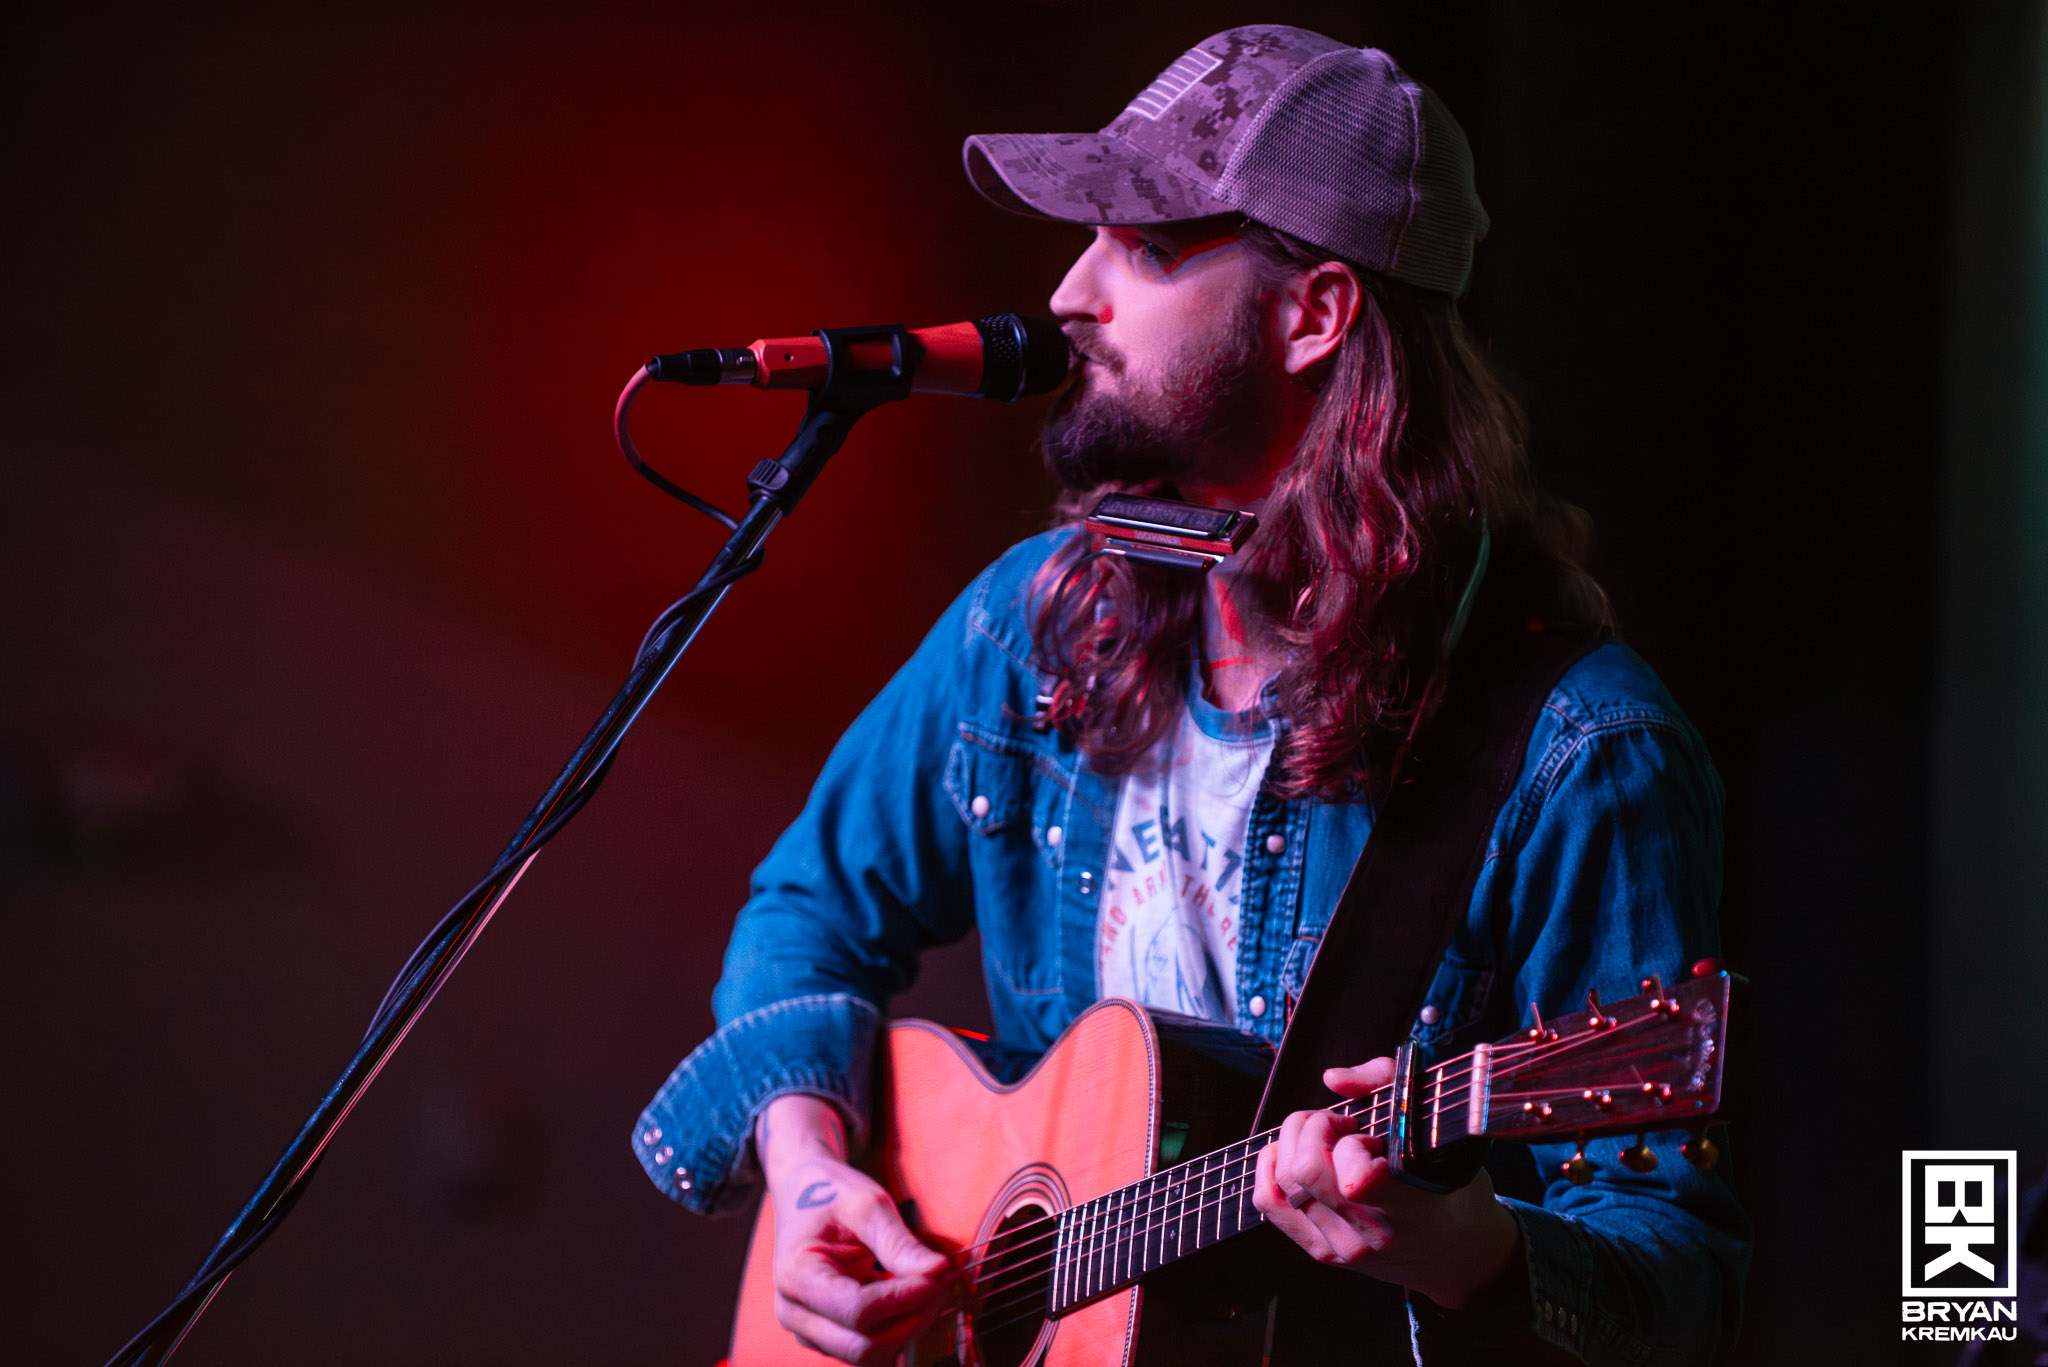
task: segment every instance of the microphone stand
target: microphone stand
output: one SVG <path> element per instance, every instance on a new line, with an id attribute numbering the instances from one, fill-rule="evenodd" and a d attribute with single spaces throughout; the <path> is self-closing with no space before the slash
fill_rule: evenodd
<path id="1" fill-rule="evenodd" d="M 110 1359 L 106 1367 L 154 1367 L 170 1358 L 232 1272 L 289 1214 L 334 1135 L 546 842 L 582 808 L 615 756 L 622 740 L 735 581 L 757 568 L 766 538 L 802 497 L 861 415 L 910 394 L 916 344 L 904 327 L 823 330 L 828 362 L 825 383 L 814 392 L 798 433 L 779 458 L 759 461 L 748 476 L 749 509 L 687 597 L 679 602 L 640 653 L 628 677 L 513 837 L 491 872 L 452 912 L 402 972 L 358 1050 L 173 1304 Z M 890 341 L 894 362 L 889 369 L 857 369 L 850 363 L 850 343 Z"/>

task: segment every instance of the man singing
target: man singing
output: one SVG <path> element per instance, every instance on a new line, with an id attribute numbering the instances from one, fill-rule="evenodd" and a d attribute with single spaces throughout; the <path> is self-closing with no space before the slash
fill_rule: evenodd
<path id="1" fill-rule="evenodd" d="M 976 136 L 964 150 L 973 185 L 1002 209 L 1086 225 L 1094 234 L 1050 300 L 1076 352 L 1076 374 L 1046 422 L 1044 456 L 1065 490 L 1056 528 L 1010 550 L 969 586 L 833 752 L 804 811 L 758 869 L 713 1001 L 720 1028 L 670 1076 L 636 1129 L 637 1155 L 662 1191 L 699 1212 L 735 1209 L 764 1181 L 775 1211 L 777 1317 L 804 1342 L 851 1362 L 888 1363 L 955 1291 L 948 1260 L 919 1241 L 855 1159 L 867 1138 L 871 1062 L 886 1003 L 913 978 L 919 949 L 979 931 L 994 1022 L 991 1067 L 1013 1079 L 1095 1000 L 1119 995 L 1278 1041 L 1325 927 L 1429 701 L 1473 582 L 1550 624 L 1598 625 L 1606 601 L 1583 569 L 1585 519 L 1538 488 L 1527 470 L 1518 410 L 1463 331 L 1455 308 L 1486 227 L 1463 134 L 1446 109 L 1384 54 L 1287 27 L 1246 27 L 1213 36 L 1184 54 L 1099 134 Z M 1749 1231 L 1723 1172 L 1695 1169 L 1664 1136 L 1647 1174 L 1601 1160 L 1585 1186 L 1556 1176 L 1571 1147 L 1500 1148 L 1471 1183 L 1441 1196 L 1396 1181 L 1378 1142 L 1325 1111 L 1293 1115 L 1258 1162 L 1257 1209 L 1318 1261 L 1355 1270 L 1357 1296 L 1391 1298 L 1399 1329 L 1356 1360 L 1717 1363 L 1729 1353 L 1738 1318 Z M 1716 951 L 1721 789 L 1698 736 L 1643 662 L 1611 640 L 1576 661 L 1548 697 L 1412 1034 L 1444 1054 L 1582 1006 L 1589 988 L 1616 999 Z M 1254 541 L 1211 575 L 1092 556 L 1079 516 L 1107 490 L 1136 490 L 1259 515 Z M 1392 1071 L 1380 1059 L 1325 1075 L 1335 1093 L 1364 1096 Z"/>

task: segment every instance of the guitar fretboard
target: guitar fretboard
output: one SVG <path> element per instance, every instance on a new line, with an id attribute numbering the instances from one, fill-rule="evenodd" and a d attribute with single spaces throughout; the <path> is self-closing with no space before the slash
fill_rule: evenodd
<path id="1" fill-rule="evenodd" d="M 1258 1155 L 1273 1135 L 1257 1135 L 1062 1211 L 1058 1216 L 1052 1260 L 1049 1310 L 1056 1316 L 1122 1289 L 1154 1270 L 1264 1222 L 1252 1200 Z M 1383 1137 L 1389 1132 L 1390 1089 L 1336 1110 L 1359 1119 L 1362 1133 Z"/>
<path id="2" fill-rule="evenodd" d="M 1331 1109 L 1367 1136 L 1386 1140 L 1406 1154 L 1432 1153 L 1470 1137 L 1489 1136 L 1525 1142 L 1697 1125 L 1718 1106 L 1721 1050 L 1730 978 L 1719 970 L 1667 991 L 1658 978 L 1644 981 L 1644 996 L 1606 1008 L 1589 992 L 1588 1013 L 1548 1027 L 1539 1016 L 1533 1028 L 1434 1066 L 1411 1069 L 1403 1049 L 1396 1084 Z M 1253 1202 L 1258 1155 L 1278 1134 L 1263 1132 L 1017 1228 L 983 1246 L 975 1261 L 977 1294 L 989 1324 L 1018 1323 L 1032 1315 L 1057 1317 L 1126 1288 L 1149 1273 L 1265 1222 Z"/>

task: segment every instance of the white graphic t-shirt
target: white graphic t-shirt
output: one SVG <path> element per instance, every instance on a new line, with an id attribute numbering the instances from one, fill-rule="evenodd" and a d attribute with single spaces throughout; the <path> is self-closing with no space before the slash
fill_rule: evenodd
<path id="1" fill-rule="evenodd" d="M 1125 780 L 1115 821 L 1098 919 L 1097 965 L 1100 995 L 1128 997 L 1159 1008 L 1226 1024 L 1234 1022 L 1241 876 L 1249 818 L 1275 743 L 1270 729 L 1196 700 L 1184 711 L 1181 726 Z"/>

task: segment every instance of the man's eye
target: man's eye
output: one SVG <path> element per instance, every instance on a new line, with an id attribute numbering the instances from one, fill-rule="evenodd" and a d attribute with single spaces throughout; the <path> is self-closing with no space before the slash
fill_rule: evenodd
<path id="1" fill-rule="evenodd" d="M 1148 265 L 1161 268 L 1172 264 L 1175 255 L 1170 249 L 1152 241 L 1142 241 L 1137 249 L 1137 256 Z"/>

